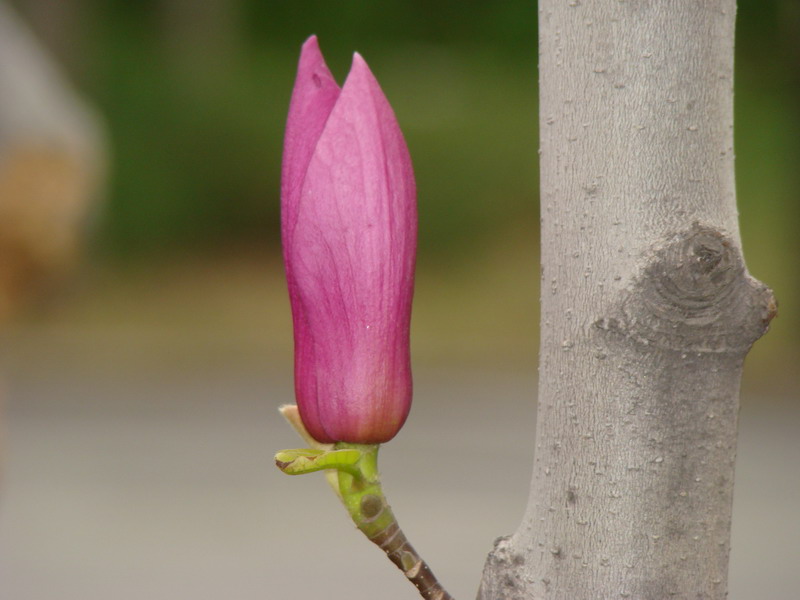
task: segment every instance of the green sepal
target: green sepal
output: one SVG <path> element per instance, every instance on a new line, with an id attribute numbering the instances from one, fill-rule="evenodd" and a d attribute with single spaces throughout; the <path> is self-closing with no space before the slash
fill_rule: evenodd
<path id="1" fill-rule="evenodd" d="M 304 449 L 289 449 L 278 452 L 275 456 L 276 466 L 288 475 L 298 475 L 330 469 L 347 472 L 357 476 L 358 470 L 356 466 L 362 457 L 362 451 L 353 448 L 328 450 L 306 448 Z"/>
<path id="2" fill-rule="evenodd" d="M 326 444 L 314 439 L 305 428 L 296 405 L 284 405 L 279 409 L 282 415 L 312 448 L 283 450 L 275 455 L 276 465 L 286 474 L 295 475 L 325 470 L 326 480 L 343 503 L 355 525 L 374 543 L 386 552 L 392 562 L 399 567 L 424 598 L 444 600 L 454 600 L 441 586 L 425 562 L 413 548 L 399 527 L 382 491 L 377 463 L 379 445 L 355 444 L 341 442 Z"/>

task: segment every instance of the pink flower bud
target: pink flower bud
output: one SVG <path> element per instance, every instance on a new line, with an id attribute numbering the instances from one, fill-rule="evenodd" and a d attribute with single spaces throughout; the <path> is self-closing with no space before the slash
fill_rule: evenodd
<path id="1" fill-rule="evenodd" d="M 310 37 L 303 46 L 287 121 L 282 170 L 282 233 L 284 257 L 294 326 L 295 350 L 295 393 L 301 417 L 310 434 L 320 442 L 379 443 L 393 439 L 409 413 L 412 391 L 409 344 L 409 331 L 416 247 L 416 189 L 409 153 L 393 112 L 380 87 L 361 55 L 355 54 L 349 75 L 340 90 L 321 55 L 316 37 Z"/>

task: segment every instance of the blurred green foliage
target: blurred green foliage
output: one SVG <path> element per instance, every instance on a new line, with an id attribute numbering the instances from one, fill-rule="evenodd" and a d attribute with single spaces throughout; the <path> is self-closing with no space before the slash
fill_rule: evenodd
<path id="1" fill-rule="evenodd" d="M 300 43 L 311 33 L 317 33 L 333 71 L 342 80 L 354 49 L 366 56 L 396 109 L 414 157 L 420 192 L 423 246 L 444 254 L 475 247 L 476 238 L 495 235 L 507 225 L 525 218 L 534 228 L 537 218 L 536 3 L 532 0 L 510 0 L 501 3 L 410 0 L 357 1 L 171 0 L 63 0 L 60 12 L 74 12 L 59 34 L 64 58 L 106 116 L 112 137 L 113 177 L 102 232 L 109 248 L 118 253 L 138 253 L 178 246 L 277 240 L 279 172 L 283 127 Z M 800 46 L 796 0 L 740 1 L 737 66 L 737 143 L 744 230 L 750 232 L 751 207 L 774 207 L 778 213 L 795 210 L 788 197 L 796 185 L 797 131 Z M 40 0 L 18 1 L 34 18 L 45 19 Z M 753 215 L 754 221 L 780 225 L 786 219 Z"/>
<path id="2" fill-rule="evenodd" d="M 108 120 L 113 152 L 110 192 L 100 229 L 103 251 L 119 256 L 137 256 L 265 243 L 279 245 L 279 176 L 283 128 L 300 45 L 309 34 L 316 33 L 335 76 L 344 79 L 354 49 L 365 55 L 396 110 L 414 158 L 420 198 L 420 260 L 454 264 L 453 257 L 470 258 L 519 223 L 529 223 L 531 235 L 537 235 L 538 209 L 536 49 L 536 1 L 483 2 L 407 0 L 304 0 L 300 1 L 256 0 L 61 0 L 17 0 L 18 4 L 62 58 Z M 799 246 L 797 233 L 800 141 L 800 4 L 797 0 L 739 0 L 735 116 L 739 198 L 744 244 L 751 272 L 773 285 L 783 306 L 800 298 L 794 266 Z M 799 328 L 791 310 L 780 323 L 778 338 L 787 341 Z"/>
<path id="3" fill-rule="evenodd" d="M 214 0 L 210 9 L 191 2 L 123 2 L 91 2 L 83 15 L 86 37 L 75 69 L 109 121 L 114 157 L 112 188 L 102 234 L 108 248 L 119 255 L 158 252 L 170 247 L 271 241 L 277 245 L 280 165 L 283 128 L 300 44 L 312 33 L 318 34 L 331 68 L 342 82 L 354 49 L 366 56 L 396 109 L 414 158 L 420 194 L 421 245 L 427 256 L 449 256 L 490 236 L 521 217 L 536 225 L 538 176 L 536 168 L 535 7 L 531 2 L 517 0 L 500 4 L 408 1 L 367 2 Z"/>

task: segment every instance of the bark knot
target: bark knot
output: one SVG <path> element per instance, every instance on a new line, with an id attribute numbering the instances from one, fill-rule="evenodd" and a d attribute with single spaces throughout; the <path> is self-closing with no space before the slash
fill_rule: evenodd
<path id="1" fill-rule="evenodd" d="M 597 329 L 623 335 L 644 346 L 669 349 L 682 352 L 743 353 L 767 330 L 769 322 L 776 314 L 776 304 L 771 290 L 747 274 L 738 246 L 727 236 L 715 228 L 695 223 L 691 229 L 671 235 L 666 242 L 653 250 L 640 274 L 610 316 L 597 320 L 594 324 Z"/>
<path id="2" fill-rule="evenodd" d="M 510 536 L 495 539 L 494 547 L 488 556 L 484 568 L 482 581 L 476 600 L 521 600 L 525 595 L 525 584 L 521 573 L 526 561 L 525 554 L 515 551 Z"/>

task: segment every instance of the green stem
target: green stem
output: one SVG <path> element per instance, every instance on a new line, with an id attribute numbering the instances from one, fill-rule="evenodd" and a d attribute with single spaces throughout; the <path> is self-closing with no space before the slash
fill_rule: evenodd
<path id="1" fill-rule="evenodd" d="M 415 586 L 424 600 L 454 600 L 438 582 L 428 566 L 411 545 L 400 528 L 381 489 L 377 464 L 378 445 L 349 444 L 341 442 L 335 445 L 319 443 L 308 432 L 304 426 L 295 405 L 283 405 L 279 411 L 312 448 L 286 450 L 276 453 L 276 464 L 285 474 L 296 475 L 324 470 L 329 483 L 344 504 L 356 526 L 374 543 L 379 546 Z"/>
<path id="2" fill-rule="evenodd" d="M 356 464 L 358 472 L 339 470 L 338 475 L 340 496 L 353 521 L 369 540 L 379 546 L 417 589 L 424 600 L 454 600 L 440 584 L 426 563 L 411 545 L 402 531 L 382 491 L 377 465 L 378 445 L 359 445 L 340 442 L 335 445 L 336 451 L 353 449 L 361 451 L 361 458 Z"/>

